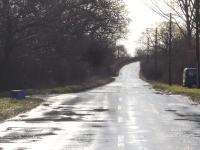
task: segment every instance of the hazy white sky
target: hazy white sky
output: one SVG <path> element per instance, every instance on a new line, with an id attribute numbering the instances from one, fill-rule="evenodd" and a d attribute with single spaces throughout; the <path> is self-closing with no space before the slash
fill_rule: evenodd
<path id="1" fill-rule="evenodd" d="M 137 42 L 143 31 L 145 31 L 146 28 L 150 27 L 155 24 L 162 21 L 164 19 L 150 9 L 146 3 L 150 0 L 124 0 L 127 5 L 128 5 L 129 13 L 129 17 L 131 18 L 132 22 L 130 23 L 129 30 L 130 30 L 129 32 L 128 39 L 124 41 L 123 42 L 123 43 L 126 47 L 127 48 L 129 53 L 133 55 L 134 55 L 135 51 L 135 49 L 137 46 Z"/>

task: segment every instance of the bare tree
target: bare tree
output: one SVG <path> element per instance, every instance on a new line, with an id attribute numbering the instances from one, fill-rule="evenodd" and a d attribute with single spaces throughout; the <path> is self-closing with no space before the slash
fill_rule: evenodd
<path id="1" fill-rule="evenodd" d="M 41 76 L 47 78 L 47 76 L 59 79 L 63 78 L 63 80 L 73 78 L 85 73 L 81 70 L 90 70 L 91 63 L 96 63 L 96 57 L 98 60 L 99 68 L 109 67 L 115 57 L 116 45 L 118 40 L 125 37 L 127 30 L 128 19 L 126 13 L 126 7 L 122 0 L 2 0 L 3 6 L 0 2 L 0 68 L 2 68 L 0 76 L 0 84 L 6 80 L 11 83 L 7 78 L 12 78 L 16 82 L 16 74 L 14 77 L 7 77 L 20 69 L 17 67 L 26 68 L 18 74 L 22 80 L 22 74 L 24 74 L 24 78 L 29 78 L 41 80 Z M 38 72 L 38 76 L 34 72 Z"/>
<path id="2" fill-rule="evenodd" d="M 176 23 L 179 28 L 181 32 L 187 39 L 191 40 L 193 35 L 194 28 L 195 28 L 194 24 L 195 14 L 195 0 L 161 0 L 163 1 L 157 0 L 151 0 L 151 2 L 149 4 L 152 9 L 153 10 L 157 13 L 163 17 L 164 17 L 169 20 L 170 19 L 170 15 L 168 14 L 172 13 L 173 15 L 173 21 Z M 184 25 L 181 25 L 181 21 L 182 23 Z"/>

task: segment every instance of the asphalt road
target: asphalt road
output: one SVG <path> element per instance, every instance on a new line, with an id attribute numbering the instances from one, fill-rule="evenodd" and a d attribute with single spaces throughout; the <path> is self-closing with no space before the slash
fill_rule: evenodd
<path id="1" fill-rule="evenodd" d="M 164 94 L 155 90 L 147 83 L 139 79 L 139 63 L 134 63 L 123 68 L 120 73 L 115 82 L 86 92 L 75 94 L 57 95 L 45 97 L 45 102 L 40 106 L 30 112 L 18 116 L 5 122 L 0 124 L 0 150 L 24 150 L 28 149 L 39 150 L 200 150 L 200 106 L 184 96 Z"/>

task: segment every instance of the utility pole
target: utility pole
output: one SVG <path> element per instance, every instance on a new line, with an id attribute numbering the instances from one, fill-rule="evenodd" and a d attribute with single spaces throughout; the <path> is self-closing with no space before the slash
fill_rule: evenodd
<path id="1" fill-rule="evenodd" d="M 169 76 L 168 81 L 168 82 L 171 87 L 172 83 L 172 75 L 171 77 L 172 70 L 171 72 L 172 68 L 172 55 L 171 57 L 172 49 L 172 15 L 170 12 L 170 17 L 169 32 L 169 50 L 168 55 L 169 53 L 168 60 L 169 58 L 168 62 L 169 61 L 168 63 L 169 67 L 168 65 L 169 69 L 168 67 L 169 70 L 168 71 L 169 73 L 168 78 Z"/>
<path id="2" fill-rule="evenodd" d="M 154 67 L 155 71 L 154 69 L 155 73 L 154 75 L 156 80 L 157 75 L 157 58 L 158 44 L 158 30 L 156 27 L 155 36 L 155 49 L 154 56 L 155 54 L 154 58 L 155 56 L 154 61 L 154 65 L 155 69 Z"/>
<path id="3" fill-rule="evenodd" d="M 3 0 L 0 0 L 0 8 L 1 10 L 4 6 Z"/>
<path id="4" fill-rule="evenodd" d="M 120 57 L 120 48 L 118 46 L 117 51 L 117 59 L 121 58 Z"/>
<path id="5" fill-rule="evenodd" d="M 149 49 L 150 51 L 150 40 L 149 33 L 149 29 L 146 29 L 146 38 L 147 42 L 146 53 L 146 61 L 149 62 L 150 58 Z"/>
<path id="6" fill-rule="evenodd" d="M 147 40 L 147 62 L 149 62 L 149 58 L 150 60 L 149 56 L 150 58 L 149 50 L 150 52 L 150 39 L 148 35 Z"/>
<path id="7" fill-rule="evenodd" d="M 200 88 L 200 81 L 199 83 L 200 79 L 200 75 L 199 77 L 200 71 L 200 67 L 199 52 L 199 47 L 200 49 L 199 44 L 200 44 L 199 41 L 199 31 L 200 23 L 199 25 L 200 14 L 199 10 L 200 6 L 200 4 L 199 0 L 196 0 L 196 20 L 195 18 L 196 26 L 196 56 L 197 70 L 197 87 Z"/>

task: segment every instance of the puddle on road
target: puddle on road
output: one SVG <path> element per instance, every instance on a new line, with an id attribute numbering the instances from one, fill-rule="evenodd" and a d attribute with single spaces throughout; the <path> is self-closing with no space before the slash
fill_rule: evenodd
<path id="1" fill-rule="evenodd" d="M 52 105 L 45 103 L 42 108 L 45 106 L 45 108 L 48 107 L 48 109 L 45 109 L 43 115 L 41 110 L 41 115 L 32 117 L 27 114 L 23 114 L 18 116 L 20 117 L 7 121 L 17 122 L 34 123 L 38 124 L 42 123 L 57 122 L 86 122 L 90 124 L 89 128 L 96 130 L 99 129 L 106 127 L 107 126 L 102 125 L 103 122 L 103 124 L 108 121 L 101 118 L 103 117 L 98 117 L 99 115 L 102 116 L 104 112 L 108 112 L 109 110 L 102 107 L 86 106 L 82 105 L 78 107 L 74 105 L 82 100 L 80 98 L 76 98 L 71 101 L 63 102 L 62 104 L 58 105 Z M 1 137 L 0 138 L 0 143 L 13 143 L 22 142 L 31 143 L 39 141 L 41 139 L 46 136 L 51 136 L 56 135 L 57 131 L 61 129 L 52 128 L 28 127 L 30 128 L 22 127 L 8 127 L 6 132 L 7 134 Z M 94 135 L 90 134 L 79 133 L 80 135 L 76 137 L 78 138 L 72 139 L 75 141 L 86 144 L 86 145 L 92 142 Z"/>

